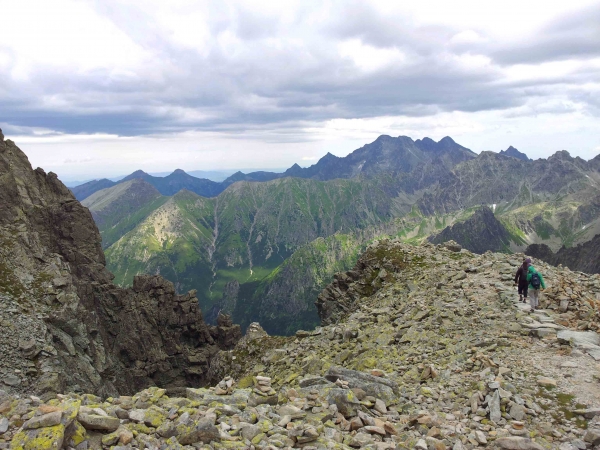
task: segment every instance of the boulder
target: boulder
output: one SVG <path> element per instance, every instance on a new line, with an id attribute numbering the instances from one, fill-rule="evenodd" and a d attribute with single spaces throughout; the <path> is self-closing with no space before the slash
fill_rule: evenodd
<path id="1" fill-rule="evenodd" d="M 360 403 L 351 389 L 339 389 L 335 388 L 330 390 L 327 396 L 327 401 L 331 404 L 335 404 L 338 410 L 344 417 L 349 418 L 357 415 L 357 413 Z"/>
<path id="2" fill-rule="evenodd" d="M 508 450 L 544 450 L 544 447 L 543 447 L 530 439 L 516 436 L 510 437 L 505 437 L 497 439 L 494 443 L 498 448 Z"/>

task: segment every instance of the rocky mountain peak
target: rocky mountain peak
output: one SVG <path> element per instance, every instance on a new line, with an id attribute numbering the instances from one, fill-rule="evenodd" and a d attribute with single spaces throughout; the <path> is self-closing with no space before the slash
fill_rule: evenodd
<path id="1" fill-rule="evenodd" d="M 188 175 L 184 170 L 180 169 L 176 169 L 170 174 L 174 176 L 183 175 Z"/>
<path id="2" fill-rule="evenodd" d="M 510 147 L 506 150 L 500 151 L 499 155 L 503 155 L 513 157 L 524 161 L 528 161 L 530 160 L 525 153 L 523 153 L 518 150 L 514 147 L 512 146 L 508 146 Z"/>
<path id="3" fill-rule="evenodd" d="M 51 396 L 61 392 L 83 390 L 106 396 L 130 393 L 151 385 L 159 385 L 172 389 L 191 384 L 196 386 L 205 381 L 210 359 L 220 349 L 240 338 L 240 327 L 210 327 L 204 322 L 194 290 L 179 296 L 173 284 L 159 276 L 137 276 L 132 289 L 123 289 L 112 284 L 113 275 L 106 269 L 100 235 L 88 209 L 82 206 L 54 174 L 32 169 L 26 156 L 13 142 L 0 142 L 0 299 L 3 305 L 0 311 L 3 335 L 0 345 L 0 379 L 11 391 Z"/>
<path id="4" fill-rule="evenodd" d="M 0 142 L 4 141 L 4 136 L 1 128 L 0 130 Z"/>
<path id="5" fill-rule="evenodd" d="M 140 178 L 144 179 L 148 177 L 150 177 L 151 176 L 142 170 L 140 169 L 135 171 L 129 175 L 123 178 L 123 180 L 127 181 L 133 179 Z"/>
<path id="6" fill-rule="evenodd" d="M 452 144 L 456 144 L 456 143 L 451 137 L 447 136 L 443 138 L 438 142 L 441 144 L 447 145 Z"/>
<path id="7" fill-rule="evenodd" d="M 549 161 L 556 160 L 573 160 L 572 156 L 570 154 L 567 150 L 561 150 L 556 152 L 548 158 Z"/>

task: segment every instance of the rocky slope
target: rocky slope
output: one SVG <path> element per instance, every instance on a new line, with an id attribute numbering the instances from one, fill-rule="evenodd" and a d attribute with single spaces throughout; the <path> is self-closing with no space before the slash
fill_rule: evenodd
<path id="1" fill-rule="evenodd" d="M 548 290 L 541 296 L 543 309 L 529 315 L 529 305 L 520 304 L 511 281 L 523 255 L 489 254 L 479 257 L 455 245 L 411 247 L 396 241 L 383 241 L 369 247 L 352 271 L 336 275 L 336 281 L 322 292 L 317 302 L 323 326 L 313 331 L 299 331 L 292 338 L 270 337 L 258 334 L 255 339 L 243 339 L 232 352 L 222 353 L 210 369 L 216 380 L 231 374 L 243 388 L 256 376 L 266 376 L 279 393 L 279 403 L 299 397 L 316 403 L 317 409 L 305 408 L 306 418 L 334 403 L 339 416 L 316 437 L 315 447 L 332 441 L 353 447 L 390 448 L 475 448 L 480 447 L 540 449 L 545 448 L 590 448 L 599 442 L 600 391 L 591 379 L 600 377 L 595 360 L 600 358 L 599 318 L 600 278 L 534 262 L 548 281 Z M 331 393 L 350 388 L 342 403 Z M 268 434 L 260 439 L 271 442 Z"/>
<path id="2" fill-rule="evenodd" d="M 534 262 L 549 284 L 541 299 L 544 308 L 528 314 L 528 305 L 520 304 L 511 281 L 522 256 L 490 253 L 482 257 L 461 249 L 459 244 L 411 246 L 396 240 L 384 240 L 369 246 L 351 271 L 339 274 L 318 300 L 323 325 L 312 331 L 298 331 L 294 337 L 270 337 L 255 323 L 233 350 L 220 352 L 209 368 L 215 387 L 185 390 L 185 396 L 176 397 L 155 386 L 133 395 L 104 398 L 80 394 L 59 395 L 50 401 L 0 394 L 0 440 L 14 449 L 86 448 L 209 449 L 243 448 L 422 449 L 590 449 L 600 444 L 600 390 L 594 379 L 600 378 L 596 360 L 600 360 L 600 278 Z"/>
<path id="3" fill-rule="evenodd" d="M 531 255 L 553 265 L 562 265 L 569 268 L 569 269 L 588 273 L 600 273 L 600 235 L 596 235 L 591 241 L 570 248 L 562 247 L 555 254 L 546 244 L 535 244 L 528 246 L 526 252 Z"/>
<path id="4" fill-rule="evenodd" d="M 240 333 L 240 328 L 223 319 L 219 326 L 210 327 L 204 323 L 194 291 L 178 296 L 172 283 L 158 276 L 139 276 L 133 279 L 133 288 L 123 289 L 112 284 L 112 274 L 106 270 L 100 235 L 90 213 L 52 173 L 47 174 L 41 169 L 32 170 L 25 154 L 0 134 L 0 288 L 2 335 L 0 342 L 0 385 L 12 392 L 36 393 L 48 396 L 67 391 L 83 391 L 104 395 L 128 394 L 152 384 L 175 388 L 185 385 L 198 385 L 205 380 L 209 360 L 218 350 L 232 345 Z"/>
<path id="5" fill-rule="evenodd" d="M 497 218 L 489 207 L 481 207 L 476 210 L 472 216 L 465 221 L 447 227 L 439 233 L 428 238 L 430 242 L 437 244 L 453 240 L 468 250 L 480 254 L 490 251 L 500 252 L 509 250 L 511 242 L 511 235 Z"/>

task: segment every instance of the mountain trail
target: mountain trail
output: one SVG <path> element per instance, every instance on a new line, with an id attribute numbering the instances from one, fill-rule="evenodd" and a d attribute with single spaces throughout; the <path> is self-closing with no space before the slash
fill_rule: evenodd
<path id="1" fill-rule="evenodd" d="M 293 338 L 263 337 L 254 344 L 243 340 L 232 352 L 221 353 L 210 368 L 215 380 L 226 374 L 241 380 L 257 375 L 271 377 L 274 388 L 318 398 L 348 382 L 353 392 L 367 391 L 367 405 L 373 405 L 374 399 L 384 400 L 387 410 L 399 413 L 391 422 L 398 434 L 374 436 L 368 418 L 359 415 L 361 422 L 347 416 L 336 420 L 346 445 L 372 448 L 401 448 L 470 449 L 483 447 L 569 450 L 600 442 L 600 369 L 595 360 L 600 358 L 599 313 L 600 277 L 573 272 L 535 261 L 535 267 L 543 273 L 548 285 L 540 300 L 544 308 L 531 313 L 528 305 L 520 303 L 512 280 L 523 255 L 487 254 L 478 255 L 463 251 L 454 243 L 414 247 L 395 241 L 381 241 L 368 247 L 353 270 L 338 275 L 316 300 L 323 326 L 313 331 L 298 331 Z M 389 386 L 398 386 L 398 397 L 384 388 L 371 385 L 378 376 Z M 371 411 L 371 417 L 382 418 Z"/>

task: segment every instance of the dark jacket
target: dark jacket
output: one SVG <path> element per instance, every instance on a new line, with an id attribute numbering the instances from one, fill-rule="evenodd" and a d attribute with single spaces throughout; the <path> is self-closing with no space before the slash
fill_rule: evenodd
<path id="1" fill-rule="evenodd" d="M 514 282 L 517 283 L 521 287 L 525 287 L 528 285 L 527 274 L 527 268 L 522 265 L 521 265 L 517 271 L 516 273 Z"/>

